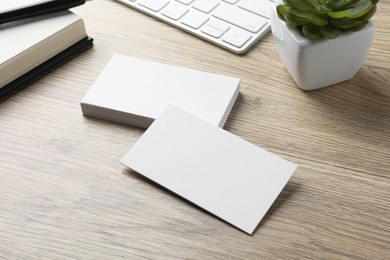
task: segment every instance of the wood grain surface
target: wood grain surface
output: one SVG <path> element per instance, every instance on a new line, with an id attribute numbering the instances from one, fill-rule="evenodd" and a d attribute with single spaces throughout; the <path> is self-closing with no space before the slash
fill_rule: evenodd
<path id="1" fill-rule="evenodd" d="M 24 89 L 0 102 L 0 259 L 389 259 L 390 251 L 390 7 L 390 0 L 380 0 L 377 13 L 373 20 L 377 32 L 367 60 L 355 77 L 345 82 L 316 91 L 304 92 L 295 85 L 281 63 L 270 32 L 245 55 L 233 54 L 111 0 L 94 0 L 72 10 L 83 18 L 89 35 L 94 38 L 94 46 L 80 55 L 70 58 L 59 67 L 37 79 Z M 251 237 L 248 235 L 121 165 L 119 161 L 145 130 L 81 116 L 80 102 L 114 52 L 122 54 L 241 78 L 240 94 L 226 124 L 225 129 L 300 166 Z"/>

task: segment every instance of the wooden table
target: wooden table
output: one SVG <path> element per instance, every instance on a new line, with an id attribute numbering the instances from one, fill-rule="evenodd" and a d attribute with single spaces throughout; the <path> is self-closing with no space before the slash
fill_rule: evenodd
<path id="1" fill-rule="evenodd" d="M 390 0 L 381 0 L 377 14 L 373 19 L 376 29 L 376 36 L 367 60 L 354 78 L 343 83 L 311 92 L 301 91 L 293 82 L 281 63 L 270 33 L 244 56 L 233 54 L 111 0 L 94 0 L 72 10 L 85 20 L 88 34 L 94 38 L 94 47 L 68 61 L 58 68 L 34 81 L 29 87 L 0 102 L 0 259 L 11 259 L 226 259 L 389 259 L 390 251 L 390 9 Z M 225 129 L 300 166 L 254 233 L 250 236 L 155 184 L 118 162 L 145 130 L 82 116 L 79 103 L 108 61 L 114 53 L 122 54 L 241 78 L 241 92 L 226 124 Z"/>

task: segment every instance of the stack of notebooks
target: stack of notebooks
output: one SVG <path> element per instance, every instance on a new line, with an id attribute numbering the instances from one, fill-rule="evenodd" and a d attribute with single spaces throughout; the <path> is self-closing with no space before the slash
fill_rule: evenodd
<path id="1" fill-rule="evenodd" d="M 85 0 L 7 0 L 1 2 L 0 11 L 0 83 L 0 97 L 23 85 L 36 76 L 51 68 L 66 58 L 92 44 L 92 38 L 87 36 L 85 26 L 83 21 L 80 17 L 68 10 L 68 8 L 84 4 Z"/>
<path id="2" fill-rule="evenodd" d="M 121 163 L 242 230 L 249 234 L 253 232 L 296 169 L 296 165 L 238 137 L 223 129 L 224 124 L 238 95 L 240 80 L 236 78 L 119 55 L 114 55 L 90 89 L 81 101 L 81 107 L 84 115 L 146 128 L 145 132 L 122 159 Z"/>

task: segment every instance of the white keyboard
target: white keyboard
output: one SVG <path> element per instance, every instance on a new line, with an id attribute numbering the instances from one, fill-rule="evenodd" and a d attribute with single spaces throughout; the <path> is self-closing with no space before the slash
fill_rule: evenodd
<path id="1" fill-rule="evenodd" d="M 271 6 L 274 2 L 267 0 L 115 0 L 117 1 L 181 29 L 192 34 L 226 49 L 238 54 L 244 53 L 256 42 L 264 36 L 270 29 L 270 21 L 269 21 Z"/>

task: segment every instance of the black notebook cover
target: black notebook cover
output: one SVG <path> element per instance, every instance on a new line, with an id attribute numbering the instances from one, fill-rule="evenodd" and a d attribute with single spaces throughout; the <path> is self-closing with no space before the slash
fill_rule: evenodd
<path id="1" fill-rule="evenodd" d="M 34 4 L 34 1 L 29 5 L 24 4 L 19 8 L 12 10 L 2 11 L 2 7 L 0 5 L 0 24 L 20 19 L 39 15 L 53 12 L 65 10 L 77 6 L 85 4 L 85 0 L 47 0 L 43 2 L 39 1 L 38 4 Z"/>
<path id="2" fill-rule="evenodd" d="M 93 39 L 89 37 L 86 37 L 81 40 L 66 49 L 33 69 L 1 88 L 0 89 L 0 98 L 17 89 L 23 86 L 31 80 L 36 77 L 48 70 L 54 67 L 62 61 L 74 54 L 76 54 L 88 47 L 92 46 Z"/>

